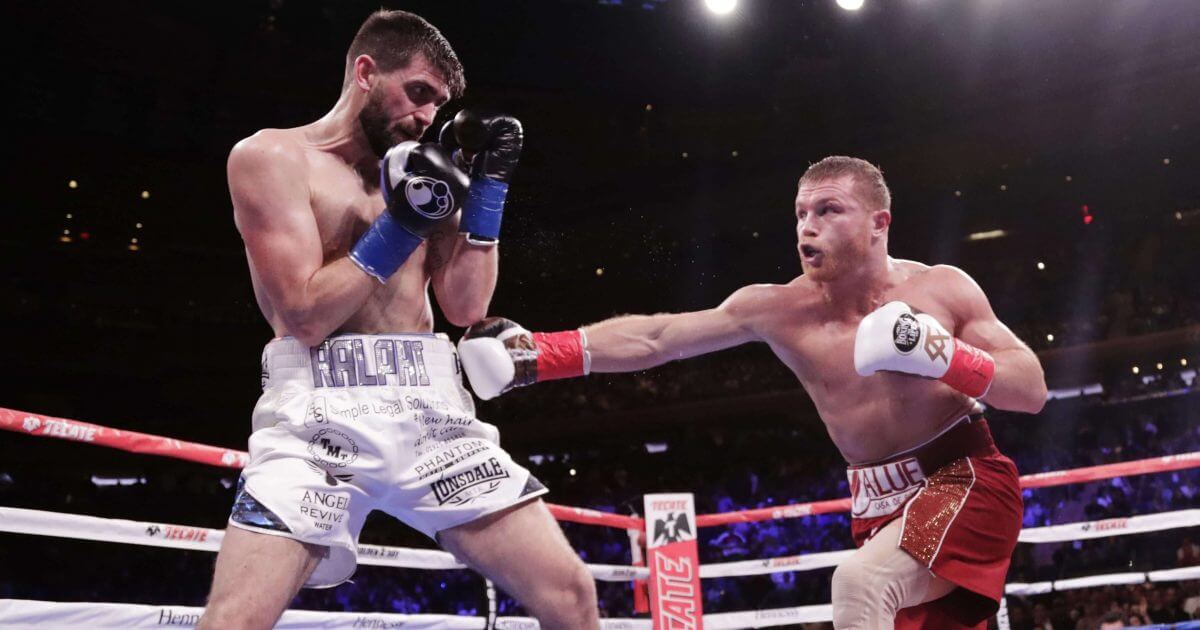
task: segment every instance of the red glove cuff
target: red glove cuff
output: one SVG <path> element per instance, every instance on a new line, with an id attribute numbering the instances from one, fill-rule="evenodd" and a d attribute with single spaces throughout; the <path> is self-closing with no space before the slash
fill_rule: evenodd
<path id="1" fill-rule="evenodd" d="M 585 374 L 583 339 L 579 330 L 549 333 L 533 333 L 533 339 L 538 349 L 537 362 L 537 381 L 543 381 L 581 376 Z"/>
<path id="2" fill-rule="evenodd" d="M 975 398 L 979 398 L 986 394 L 994 377 L 995 369 L 994 359 L 988 353 L 965 342 L 956 338 L 954 351 L 949 368 L 940 380 L 957 390 Z"/>

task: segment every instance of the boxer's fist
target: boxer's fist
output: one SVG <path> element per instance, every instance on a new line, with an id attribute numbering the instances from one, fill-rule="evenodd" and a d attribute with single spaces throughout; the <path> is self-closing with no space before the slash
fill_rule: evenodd
<path id="1" fill-rule="evenodd" d="M 939 379 L 967 395 L 978 397 L 985 395 L 994 375 L 994 360 L 985 352 L 954 337 L 931 314 L 915 313 L 911 307 L 903 302 L 893 300 L 864 317 L 857 330 L 854 351 L 855 370 L 862 376 L 868 376 L 882 370 L 894 371 Z"/>
<path id="2" fill-rule="evenodd" d="M 459 356 L 471 386 L 478 398 L 488 400 L 512 389 L 543 381 L 587 374 L 587 354 L 582 334 L 579 330 L 554 333 L 532 333 L 511 320 L 491 316 L 468 328 L 458 345 Z"/>
<path id="3" fill-rule="evenodd" d="M 438 141 L 470 167 L 471 184 L 459 229 L 468 235 L 468 241 L 478 245 L 495 244 L 498 240 L 503 210 L 509 184 L 518 162 L 523 144 L 523 127 L 517 119 L 507 115 L 482 115 L 464 109 L 442 127 Z"/>
<path id="4" fill-rule="evenodd" d="M 519 120 L 511 116 L 500 114 L 481 114 L 463 109 L 450 121 L 444 125 L 439 135 L 439 141 L 449 152 L 460 151 L 464 163 L 468 165 L 471 178 L 483 177 L 509 184 L 518 163 L 523 144 L 523 128 Z"/>
<path id="5" fill-rule="evenodd" d="M 385 155 L 381 164 L 381 190 L 387 207 L 350 251 L 351 261 L 383 283 L 398 269 L 433 230 L 436 226 L 451 217 L 464 203 L 469 182 L 466 174 L 455 165 L 444 148 L 435 143 L 420 144 L 410 141 L 393 146 Z"/>
<path id="6" fill-rule="evenodd" d="M 384 156 L 381 167 L 381 187 L 388 212 L 400 226 L 423 239 L 431 233 L 435 226 L 453 215 L 465 201 L 470 178 L 455 165 L 447 151 L 437 143 L 418 143 L 411 141 L 395 145 Z"/>

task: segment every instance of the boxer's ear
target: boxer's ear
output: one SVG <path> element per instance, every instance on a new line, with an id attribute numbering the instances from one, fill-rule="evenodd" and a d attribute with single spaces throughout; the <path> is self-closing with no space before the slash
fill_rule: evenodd
<path id="1" fill-rule="evenodd" d="M 883 209 L 872 212 L 872 231 L 875 236 L 881 236 L 888 231 L 892 218 L 890 210 Z"/>
<path id="2" fill-rule="evenodd" d="M 362 54 L 355 58 L 351 71 L 352 73 L 351 79 L 356 86 L 364 92 L 368 92 L 378 73 L 378 66 L 370 55 Z"/>

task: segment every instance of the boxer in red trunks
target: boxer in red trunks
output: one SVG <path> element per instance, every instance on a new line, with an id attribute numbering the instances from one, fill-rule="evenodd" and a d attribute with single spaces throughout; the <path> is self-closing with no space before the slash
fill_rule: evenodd
<path id="1" fill-rule="evenodd" d="M 888 255 L 888 235 L 892 217 L 890 193 L 879 169 L 858 158 L 829 157 L 811 166 L 800 179 L 795 204 L 798 244 L 803 274 L 787 284 L 744 286 L 716 308 L 690 313 L 622 316 L 572 331 L 532 334 L 509 320 L 492 317 L 468 329 L 458 348 L 472 387 L 483 398 L 538 381 L 597 372 L 635 371 L 749 342 L 765 342 L 795 374 L 810 395 L 832 439 L 848 463 L 853 497 L 853 534 L 859 550 L 834 572 L 832 589 L 835 628 L 981 628 L 999 606 L 1006 573 L 1021 524 L 1022 506 L 1015 465 L 995 449 L 979 401 L 1004 410 L 1037 413 L 1047 400 L 1043 372 L 1035 354 L 998 320 L 981 288 L 965 273 L 954 267 L 894 259 Z"/>

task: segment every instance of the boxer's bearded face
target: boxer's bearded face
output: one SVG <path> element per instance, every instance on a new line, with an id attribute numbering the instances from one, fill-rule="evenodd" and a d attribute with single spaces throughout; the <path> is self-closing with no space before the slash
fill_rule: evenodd
<path id="1" fill-rule="evenodd" d="M 366 101 L 358 117 L 362 131 L 372 152 L 381 159 L 389 148 L 402 142 L 419 140 L 430 125 L 439 107 L 447 101 L 449 97 L 446 85 L 433 71 L 424 58 L 418 55 L 408 66 L 389 73 L 380 73 L 368 92 Z"/>
<path id="2" fill-rule="evenodd" d="M 823 282 L 833 281 L 858 267 L 867 257 L 872 244 L 871 232 L 872 228 L 871 216 L 858 197 L 852 175 L 841 178 L 804 184 L 799 190 L 796 201 L 798 248 L 804 273 L 814 281 Z"/>
<path id="3" fill-rule="evenodd" d="M 363 132 L 373 154 L 381 159 L 389 148 L 405 140 L 403 136 L 395 126 L 390 126 L 389 119 L 386 109 L 382 102 L 381 91 L 373 88 L 368 95 L 368 100 L 359 115 L 359 121 Z"/>

